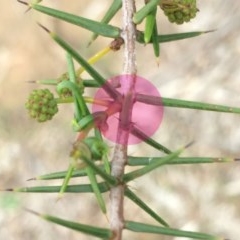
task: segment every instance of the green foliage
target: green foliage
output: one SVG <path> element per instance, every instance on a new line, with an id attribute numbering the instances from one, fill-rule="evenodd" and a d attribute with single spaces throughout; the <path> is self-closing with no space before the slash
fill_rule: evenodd
<path id="1" fill-rule="evenodd" d="M 81 17 L 71 14 L 53 9 L 36 4 L 30 4 L 30 7 L 38 11 L 51 16 L 62 20 L 70 23 L 87 29 L 99 35 L 100 35 L 111 38 L 115 38 L 120 36 L 120 29 L 116 27 L 102 23 L 97 22 L 92 20 Z"/>
<path id="2" fill-rule="evenodd" d="M 134 14 L 133 18 L 133 22 L 136 24 L 137 24 L 141 23 L 144 19 L 148 18 L 149 14 L 152 14 L 153 10 L 154 12 L 156 8 L 160 1 L 158 0 L 151 0 L 149 1 L 138 11 Z"/>
<path id="3" fill-rule="evenodd" d="M 58 217 L 53 216 L 45 214 L 39 214 L 31 210 L 26 209 L 30 212 L 40 217 L 41 218 L 53 223 L 55 223 L 57 224 L 80 232 L 103 239 L 109 239 L 113 236 L 112 232 L 108 229 L 103 228 L 99 228 L 94 226 L 87 225 L 65 220 Z"/>
<path id="4" fill-rule="evenodd" d="M 140 169 L 133 171 L 129 173 L 125 174 L 123 178 L 124 182 L 128 182 L 140 177 L 150 172 L 151 171 L 156 169 L 161 166 L 166 164 L 178 156 L 184 149 L 185 148 L 182 148 L 175 152 L 167 155 L 165 158 L 156 160 L 157 161 L 152 162 L 146 166 Z"/>
<path id="5" fill-rule="evenodd" d="M 156 226 L 148 224 L 130 221 L 126 221 L 125 226 L 126 229 L 137 232 L 147 233 L 151 233 L 156 234 L 173 236 L 180 237 L 185 237 L 195 239 L 214 240 L 220 240 L 219 238 L 212 235 L 207 234 L 203 233 L 196 232 L 184 231 L 176 229 L 163 227 L 159 226 Z"/>
<path id="6" fill-rule="evenodd" d="M 95 137 L 87 137 L 89 138 L 85 138 L 84 141 L 90 149 L 92 155 L 92 159 L 95 160 L 97 160 L 102 159 L 103 155 L 108 153 L 108 146 L 101 140 Z"/>
<path id="7" fill-rule="evenodd" d="M 95 59 L 87 60 L 82 57 L 80 53 L 62 38 L 44 26 L 39 24 L 49 35 L 67 54 L 68 69 L 59 77 L 55 79 L 46 79 L 35 82 L 44 85 L 54 85 L 59 96 L 57 99 L 48 89 L 32 91 L 27 101 L 26 107 L 31 117 L 40 122 L 49 121 L 58 110 L 57 104 L 66 103 L 74 106 L 74 115 L 72 121 L 72 130 L 77 134 L 77 138 L 69 152 L 69 163 L 67 171 L 48 173 L 29 180 L 43 180 L 64 179 L 61 186 L 53 186 L 45 185 L 41 186 L 6 189 L 7 191 L 45 193 L 59 193 L 62 197 L 63 193 L 93 193 L 103 214 L 107 214 L 106 204 L 101 194 L 107 192 L 120 185 L 124 187 L 124 196 L 130 199 L 150 216 L 163 226 L 157 226 L 131 221 L 125 221 L 124 228 L 131 231 L 191 238 L 213 240 L 218 238 L 209 234 L 185 231 L 171 228 L 169 223 L 147 205 L 138 195 L 131 191 L 127 185 L 129 182 L 137 179 L 164 165 L 227 162 L 238 160 L 230 158 L 212 158 L 207 156 L 199 157 L 179 157 L 188 145 L 176 151 L 172 151 L 157 141 L 147 136 L 144 132 L 133 125 L 130 129 L 130 133 L 142 140 L 147 144 L 163 154 L 163 157 L 138 156 L 138 157 L 126 156 L 126 166 L 143 166 L 125 174 L 120 178 L 115 178 L 111 173 L 111 163 L 108 158 L 111 150 L 101 135 L 101 130 L 108 127 L 107 122 L 108 117 L 114 112 L 121 112 L 123 107 L 122 103 L 124 98 L 93 66 Z M 197 15 L 196 0 L 149 0 L 135 13 L 132 20 L 137 25 L 137 36 L 136 41 L 143 44 L 152 44 L 154 53 L 157 59 L 160 55 L 160 44 L 167 42 L 195 37 L 212 31 L 202 31 L 179 33 L 159 34 L 157 23 L 159 11 L 163 10 L 169 21 L 179 24 L 189 21 Z M 123 42 L 121 38 L 121 28 L 110 25 L 110 21 L 122 6 L 122 0 L 113 0 L 101 21 L 89 19 L 40 5 L 40 1 L 35 1 L 30 4 L 20 1 L 32 9 L 42 13 L 89 30 L 93 34 L 91 41 L 95 40 L 98 35 L 114 39 L 107 51 L 120 49 Z M 166 98 L 162 98 L 136 93 L 136 101 L 152 105 L 168 107 L 192 109 L 240 114 L 240 108 L 226 106 L 200 102 Z M 114 234 L 111 230 L 69 221 L 53 216 L 31 212 L 46 220 L 99 238 L 112 239 Z M 111 98 L 111 101 L 99 101 L 98 104 L 104 105 L 108 110 L 95 113 L 91 113 L 87 104 L 97 100 L 84 96 L 86 88 L 100 88 L 101 86 Z M 70 178 L 88 178 L 89 184 L 69 185 Z M 84 79 L 81 74 L 85 70 L 93 79 Z M 139 24 L 145 20 L 145 31 L 138 30 Z M 76 70 L 73 63 L 73 59 L 81 66 L 80 70 Z M 103 180 L 99 182 L 98 176 Z"/>

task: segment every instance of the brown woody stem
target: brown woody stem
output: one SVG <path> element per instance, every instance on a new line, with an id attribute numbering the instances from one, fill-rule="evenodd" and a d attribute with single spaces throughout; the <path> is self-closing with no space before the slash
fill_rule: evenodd
<path id="1" fill-rule="evenodd" d="M 117 137 L 117 143 L 115 147 L 112 162 L 111 175 L 120 180 L 121 180 L 124 173 L 124 169 L 127 162 L 127 157 L 128 141 L 130 130 L 132 114 L 133 105 L 135 100 L 135 94 L 134 90 L 135 86 L 136 76 L 137 69 L 136 64 L 136 51 L 135 46 L 136 34 L 136 30 L 135 25 L 132 20 L 133 15 L 135 12 L 135 0 L 122 0 L 123 25 L 122 34 L 121 36 L 124 41 L 124 63 L 123 68 L 124 82 L 124 93 L 121 112 L 120 113 L 118 130 Z M 114 240 L 122 240 L 122 232 L 124 225 L 124 192 L 125 186 L 119 180 L 120 184 L 116 186 L 111 188 L 110 193 L 111 206 L 110 209 L 110 225 L 112 230 L 114 234 Z"/>

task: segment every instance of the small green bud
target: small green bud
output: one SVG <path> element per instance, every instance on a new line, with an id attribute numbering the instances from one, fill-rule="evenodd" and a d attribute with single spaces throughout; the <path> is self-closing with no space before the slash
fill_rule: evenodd
<path id="1" fill-rule="evenodd" d="M 181 24 L 185 22 L 189 22 L 192 18 L 195 18 L 197 12 L 199 11 L 196 6 L 196 0 L 163 0 L 160 2 L 160 6 L 164 13 L 168 18 L 170 22 L 178 24 Z"/>
<path id="2" fill-rule="evenodd" d="M 92 157 L 91 152 L 87 144 L 82 141 L 77 141 L 73 146 L 73 148 L 70 154 L 71 159 L 72 158 L 71 162 L 72 166 L 76 169 L 81 169 L 85 167 L 86 166 L 83 160 L 82 162 L 83 157 L 84 158 L 91 159 Z"/>
<path id="3" fill-rule="evenodd" d="M 65 98 L 72 97 L 72 92 L 69 88 L 65 87 L 67 88 L 62 88 L 59 92 L 57 89 L 57 93 L 58 93 L 60 98 Z M 70 81 L 68 74 L 69 73 L 66 73 L 61 76 L 61 77 L 57 79 L 57 83 L 59 84 L 63 82 L 64 81 Z M 82 94 L 84 92 L 84 88 L 83 85 L 82 80 L 81 78 L 77 78 L 76 81 L 77 86 L 78 84 L 79 90 Z"/>
<path id="4" fill-rule="evenodd" d="M 87 138 L 86 138 L 82 141 L 88 146 L 90 150 L 92 155 L 92 159 L 94 160 L 98 160 L 102 159 L 103 155 L 107 153 L 108 151 L 108 147 L 102 140 L 95 137 L 89 137 Z"/>
<path id="5" fill-rule="evenodd" d="M 57 102 L 54 98 L 53 94 L 47 89 L 41 89 L 37 90 L 33 90 L 31 94 L 30 94 L 26 103 L 25 102 L 25 106 L 29 113 L 30 117 L 34 118 L 39 122 L 44 122 L 51 119 L 58 111 Z"/>

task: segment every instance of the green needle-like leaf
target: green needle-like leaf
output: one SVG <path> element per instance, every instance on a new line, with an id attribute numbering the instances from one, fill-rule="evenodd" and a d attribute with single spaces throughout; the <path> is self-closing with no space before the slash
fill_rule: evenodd
<path id="1" fill-rule="evenodd" d="M 59 192 L 59 197 L 61 198 L 64 193 L 65 192 L 69 182 L 72 176 L 72 175 L 74 168 L 70 163 L 68 169 L 68 170 L 64 179 L 63 183 Z"/>
<path id="2" fill-rule="evenodd" d="M 144 175 L 156 169 L 161 166 L 166 164 L 177 157 L 186 147 L 184 147 L 170 154 L 163 158 L 157 160 L 142 168 L 131 172 L 126 174 L 123 176 L 123 180 L 124 182 L 128 182 Z"/>
<path id="3" fill-rule="evenodd" d="M 84 87 L 90 87 L 97 88 L 101 86 L 97 81 L 93 80 L 83 80 L 83 83 Z"/>
<path id="4" fill-rule="evenodd" d="M 207 234 L 198 232 L 186 231 L 181 230 L 167 227 L 163 227 L 159 226 L 151 225 L 143 223 L 136 222 L 130 221 L 126 221 L 125 224 L 125 229 L 127 229 L 136 232 L 148 233 L 166 235 L 180 237 L 184 237 L 193 239 L 212 240 L 218 240 L 223 239 L 212 235 Z"/>
<path id="5" fill-rule="evenodd" d="M 70 83 L 72 83 L 74 85 L 69 89 L 73 91 L 73 95 L 75 106 L 75 115 L 76 121 L 80 121 L 80 119 L 90 113 L 89 111 L 82 95 L 83 93 L 83 89 L 80 88 L 77 84 L 75 71 L 74 64 L 72 57 L 68 52 L 67 54 L 68 72 Z M 61 83 L 57 86 L 57 89 L 59 89 L 59 85 L 61 85 Z M 65 83 L 69 81 L 63 81 L 62 83 Z M 74 91 L 71 89 L 74 88 Z"/>
<path id="6" fill-rule="evenodd" d="M 78 121 L 73 121 L 73 130 L 77 132 L 82 131 L 86 129 L 90 129 L 90 128 L 94 127 L 95 122 L 94 121 L 94 117 L 90 114 L 80 119 L 80 121 L 76 122 Z"/>
<path id="7" fill-rule="evenodd" d="M 122 5 L 122 0 L 113 0 L 113 1 L 106 13 L 101 21 L 101 23 L 105 23 L 105 24 L 109 23 L 109 22 L 115 15 L 121 7 Z M 91 44 L 98 36 L 98 34 L 93 34 L 92 39 L 91 37 L 91 42 L 88 44 Z"/>
<path id="8" fill-rule="evenodd" d="M 144 34 L 144 39 L 145 43 L 146 43 L 150 42 L 151 39 L 153 34 L 153 30 L 155 25 L 156 19 L 157 7 L 149 13 L 146 17 L 145 29 Z"/>
<path id="9" fill-rule="evenodd" d="M 60 171 L 58 172 L 57 172 L 46 174 L 33 178 L 28 179 L 28 181 L 33 180 L 48 180 L 61 179 L 65 178 L 65 177 L 67 173 L 67 171 Z M 78 169 L 73 171 L 71 177 L 82 177 L 87 176 L 86 170 L 84 169 Z"/>
<path id="10" fill-rule="evenodd" d="M 178 157 L 169 162 L 166 163 L 171 165 L 184 164 L 195 164 L 214 163 L 225 163 L 230 162 L 239 161 L 239 159 L 223 157 L 215 158 L 217 157 Z M 165 157 L 138 157 L 128 156 L 128 160 L 127 164 L 130 166 L 137 166 L 148 165 L 152 162 L 157 161 L 160 159 L 162 159 Z"/>
<path id="11" fill-rule="evenodd" d="M 182 100 L 178 99 L 162 98 L 162 104 L 166 107 L 170 107 L 185 108 L 202 110 L 207 111 L 212 111 L 230 113 L 235 113 L 240 114 L 240 108 L 233 107 L 220 105 L 214 104 L 205 103 L 192 101 Z"/>
<path id="12" fill-rule="evenodd" d="M 160 44 L 158 40 L 158 31 L 157 22 L 155 18 L 155 23 L 153 28 L 152 41 L 154 53 L 156 58 L 157 58 L 158 64 L 159 64 L 160 48 Z"/>
<path id="13" fill-rule="evenodd" d="M 138 24 L 142 22 L 148 15 L 150 13 L 155 9 L 156 9 L 157 5 L 159 4 L 160 0 L 150 0 L 149 2 L 138 11 L 134 14 L 133 18 L 133 22 L 136 24 Z"/>
<path id="14" fill-rule="evenodd" d="M 168 154 L 172 152 L 167 148 L 162 145 L 153 139 L 149 137 L 143 132 L 139 129 L 133 126 L 131 130 L 131 134 L 132 134 L 137 137 L 141 139 L 147 144 L 160 151 Z"/>
<path id="15" fill-rule="evenodd" d="M 195 37 L 208 33 L 214 32 L 216 30 L 208 30 L 206 31 L 200 31 L 188 32 L 172 34 L 163 35 L 159 35 L 158 38 L 159 42 L 167 42 L 181 40 L 189 38 Z"/>
<path id="16" fill-rule="evenodd" d="M 131 134 L 132 134 L 140 139 L 141 139 L 147 144 L 160 151 L 168 154 L 172 152 L 169 149 L 157 142 L 153 139 L 149 137 L 139 129 L 137 129 L 137 128 L 133 126 L 131 130 Z"/>
<path id="17" fill-rule="evenodd" d="M 43 79 L 45 80 L 30 81 L 27 82 L 33 83 L 47 85 L 56 85 L 60 82 L 56 79 Z"/>
<path id="18" fill-rule="evenodd" d="M 46 174 L 36 177 L 28 179 L 28 181 L 35 180 L 50 180 L 61 179 L 65 178 L 66 174 L 67 176 L 68 171 L 58 171 L 60 172 L 55 172 L 47 174 Z M 84 177 L 87 176 L 86 169 L 75 169 L 77 170 L 73 170 L 71 177 L 72 178 L 80 177 Z M 104 168 L 104 166 L 100 165 L 99 164 L 99 168 L 105 169 Z"/>
<path id="19" fill-rule="evenodd" d="M 208 33 L 215 31 L 216 30 L 211 30 L 207 31 L 200 31 L 190 32 L 180 33 L 172 34 L 158 35 L 157 37 L 157 41 L 160 43 L 162 43 L 174 41 L 181 40 L 185 39 L 199 36 L 203 34 Z M 142 32 L 138 32 L 137 36 L 137 40 L 140 44 L 141 43 L 145 44 L 144 37 L 144 33 Z M 152 41 L 153 40 L 149 41 L 152 42 Z"/>
<path id="20" fill-rule="evenodd" d="M 229 113 L 233 113 L 240 114 L 240 108 L 227 106 L 214 104 L 200 102 L 185 100 L 178 99 L 166 98 L 163 97 L 161 98 L 153 96 L 150 96 L 142 94 L 137 94 L 136 96 L 136 100 L 143 103 L 153 105 L 162 105 L 166 107 L 186 108 L 193 109 L 208 111 L 222 112 Z"/>
<path id="21" fill-rule="evenodd" d="M 102 158 L 102 162 L 103 162 L 104 169 L 106 172 L 106 173 L 110 174 L 111 172 L 111 168 L 108 155 L 108 151 L 107 151 L 103 154 Z M 95 134 L 95 138 L 96 136 L 99 140 L 104 141 L 102 136 L 101 131 L 98 130 L 100 129 L 95 128 L 94 130 Z"/>
<path id="22" fill-rule="evenodd" d="M 101 194 L 101 192 L 98 186 L 97 180 L 94 172 L 90 167 L 87 167 L 86 169 L 88 176 L 89 179 L 91 183 L 92 188 L 94 192 L 96 198 L 99 205 L 99 206 L 104 214 L 106 214 L 106 208 L 104 200 Z"/>
<path id="23" fill-rule="evenodd" d="M 135 203 L 142 209 L 146 212 L 157 221 L 164 226 L 168 227 L 169 226 L 167 222 L 166 224 L 166 221 L 165 221 L 149 207 L 147 206 L 145 202 L 144 202 L 135 194 L 128 188 L 126 188 L 125 191 L 125 195 Z"/>
<path id="24" fill-rule="evenodd" d="M 23 192 L 28 193 L 26 192 L 37 193 L 59 193 L 62 186 L 37 186 L 35 187 L 29 187 L 19 188 L 9 189 L 5 189 L 5 191 L 19 192 Z M 68 185 L 65 190 L 65 193 L 92 193 L 93 191 L 91 184 L 80 184 L 78 185 Z M 101 193 L 107 192 L 110 189 L 108 184 L 104 182 L 98 183 L 98 185 L 99 188 Z"/>
<path id="25" fill-rule="evenodd" d="M 87 107 L 86 107 L 84 99 L 81 93 L 81 91 L 78 85 L 77 84 L 70 81 L 65 80 L 61 82 L 57 85 L 57 90 L 60 94 L 63 89 L 69 89 L 72 93 L 74 99 L 75 107 L 75 116 L 77 121 L 79 121 L 82 117 L 86 115 L 88 111 Z"/>
<path id="26" fill-rule="evenodd" d="M 115 99 L 122 96 L 106 81 L 105 80 L 91 65 L 82 57 L 68 44 L 58 36 L 54 33 L 49 31 L 48 29 L 43 26 L 39 24 L 39 26 L 43 28 L 46 32 L 48 32 L 53 39 L 66 51 L 86 70 L 93 78 L 94 80 L 98 82 L 100 86 L 102 86 L 107 93 Z"/>
<path id="27" fill-rule="evenodd" d="M 71 82 L 76 83 L 76 76 L 74 64 L 73 60 L 70 54 L 68 53 L 67 52 L 67 57 L 68 73 L 69 79 Z"/>
<path id="28" fill-rule="evenodd" d="M 122 0 L 113 0 L 113 1 L 106 13 L 101 21 L 103 23 L 108 23 L 115 15 L 122 6 Z"/>
<path id="29" fill-rule="evenodd" d="M 65 227 L 71 229 L 87 234 L 93 236 L 104 239 L 110 239 L 113 235 L 111 231 L 111 230 L 105 228 L 101 228 L 93 226 L 83 224 L 70 221 L 53 216 L 45 214 L 40 214 L 31 210 L 25 209 L 31 213 L 36 215 L 43 219 L 47 220 L 48 221 Z"/>
<path id="30" fill-rule="evenodd" d="M 84 162 L 90 167 L 98 174 L 107 182 L 111 185 L 116 185 L 118 181 L 112 176 L 106 172 L 100 167 L 95 164 L 92 160 L 85 157 L 83 157 L 80 159 Z"/>
<path id="31" fill-rule="evenodd" d="M 110 25 L 103 23 L 98 22 L 90 19 L 85 18 L 72 14 L 61 11 L 43 6 L 36 4 L 29 4 L 31 8 L 48 15 L 62 20 L 81 27 L 100 35 L 111 38 L 116 38 L 120 36 L 120 29 L 111 25 Z"/>

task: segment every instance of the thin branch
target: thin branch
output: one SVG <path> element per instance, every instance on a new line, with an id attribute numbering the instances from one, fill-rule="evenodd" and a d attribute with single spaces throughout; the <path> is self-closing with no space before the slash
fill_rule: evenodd
<path id="1" fill-rule="evenodd" d="M 123 68 L 124 84 L 124 97 L 122 105 L 122 109 L 120 113 L 120 118 L 117 137 L 117 143 L 115 147 L 112 162 L 111 175 L 120 180 L 121 180 L 124 173 L 124 169 L 127 162 L 127 153 L 128 141 L 130 130 L 132 114 L 133 105 L 135 96 L 134 89 L 135 85 L 137 68 L 136 63 L 136 48 L 135 50 L 136 30 L 135 25 L 132 21 L 132 18 L 135 11 L 135 0 L 122 0 L 123 22 L 122 37 L 124 41 L 124 63 Z M 110 193 L 111 206 L 110 209 L 110 223 L 111 229 L 114 234 L 114 240 L 122 240 L 122 232 L 124 225 L 124 213 L 123 209 L 124 193 L 125 186 L 120 181 L 119 185 L 111 188 Z"/>
<path id="2" fill-rule="evenodd" d="M 123 26 L 122 33 L 121 35 L 124 40 L 124 65 L 123 70 L 124 74 L 136 74 L 137 70 L 136 59 L 136 51 L 135 47 L 136 41 L 136 27 L 132 20 L 134 12 L 135 12 L 135 1 L 133 0 L 123 0 L 122 6 L 123 16 Z"/>

